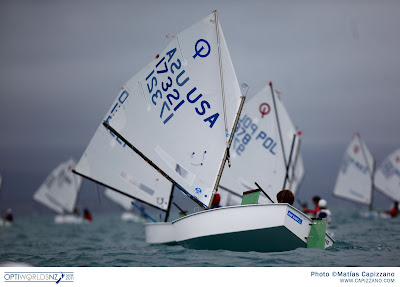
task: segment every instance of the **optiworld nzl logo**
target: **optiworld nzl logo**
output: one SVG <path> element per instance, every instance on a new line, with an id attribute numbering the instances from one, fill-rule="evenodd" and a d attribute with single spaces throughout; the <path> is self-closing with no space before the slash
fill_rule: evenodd
<path id="1" fill-rule="evenodd" d="M 57 284 L 65 282 L 74 282 L 74 272 L 4 272 L 4 282 L 17 282 L 30 283 L 34 282 L 49 283 Z"/>

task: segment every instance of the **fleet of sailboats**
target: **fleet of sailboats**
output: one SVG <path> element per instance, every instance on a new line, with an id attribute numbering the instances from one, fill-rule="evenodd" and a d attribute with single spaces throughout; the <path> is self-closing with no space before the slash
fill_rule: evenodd
<path id="1" fill-rule="evenodd" d="M 373 210 L 373 196 L 376 189 L 395 201 L 400 201 L 400 189 L 398 188 L 400 184 L 399 176 L 400 150 L 397 150 L 390 154 L 376 170 L 375 167 L 375 161 L 372 154 L 357 132 L 353 137 L 344 154 L 335 185 L 333 193 L 336 196 L 349 201 L 369 206 L 369 211 L 359 213 L 363 216 L 372 218 L 379 217 L 389 218 L 389 215 Z"/>
<path id="2" fill-rule="evenodd" d="M 35 200 L 58 214 L 55 218 L 55 223 L 81 223 L 83 218 L 76 215 L 76 205 L 83 177 L 105 187 L 104 195 L 124 209 L 121 219 L 144 223 L 143 216 L 134 214 L 132 205 L 145 204 L 165 213 L 164 222 L 145 222 L 146 243 L 180 244 L 186 248 L 270 252 L 292 250 L 296 248 L 318 246 L 323 249 L 332 246 L 335 241 L 325 228 L 325 221 L 315 221 L 290 204 L 273 202 L 279 190 L 290 189 L 295 195 L 306 173 L 301 152 L 301 137 L 271 82 L 245 103 L 246 96 L 242 95 L 217 13 L 214 12 L 175 36 L 165 49 L 125 83 L 95 132 L 78 163 L 71 159 L 62 163 L 52 171 L 33 196 Z M 400 201 L 400 149 L 391 153 L 375 171 L 375 158 L 357 133 L 346 150 L 333 191 L 334 196 L 369 206 L 371 215 L 374 188 L 396 201 Z M 175 187 L 199 206 L 202 210 L 168 222 Z M 248 204 L 244 198 L 244 191 L 256 190 L 262 193 L 258 201 Z M 211 208 L 216 193 L 221 197 L 219 208 Z M 316 224 L 324 227 L 316 235 Z"/>

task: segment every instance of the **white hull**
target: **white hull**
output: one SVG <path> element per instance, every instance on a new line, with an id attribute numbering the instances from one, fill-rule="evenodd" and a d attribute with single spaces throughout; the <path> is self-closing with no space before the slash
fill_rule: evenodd
<path id="1" fill-rule="evenodd" d="M 1 222 L 0 226 L 5 227 L 7 227 L 12 226 L 12 222 L 8 221 L 4 219 L 1 219 Z"/>
<path id="2" fill-rule="evenodd" d="M 79 224 L 84 222 L 87 220 L 85 220 L 81 217 L 73 215 L 58 215 L 54 217 L 54 222 L 58 224 Z"/>
<path id="3" fill-rule="evenodd" d="M 362 217 L 374 219 L 375 218 L 379 218 L 388 219 L 392 217 L 388 214 L 383 212 L 372 211 L 368 211 L 366 212 L 360 212 L 360 214 Z"/>
<path id="4" fill-rule="evenodd" d="M 152 244 L 172 244 L 176 243 L 176 240 L 174 228 L 173 224 L 170 222 L 156 222 L 158 223 L 150 222 L 152 223 L 147 223 L 145 224 L 145 228 L 146 242 Z"/>
<path id="5" fill-rule="evenodd" d="M 295 208 L 287 204 L 264 204 L 262 205 L 243 205 L 226 207 L 204 211 L 186 216 L 168 224 L 164 223 L 159 223 L 145 224 L 146 234 L 146 242 L 151 243 L 170 243 L 174 241 L 188 248 L 201 249 L 224 249 L 238 251 L 258 251 L 263 252 L 291 250 L 300 247 L 307 247 L 307 238 L 310 232 L 312 220 L 304 214 Z M 325 248 L 333 245 L 334 241 L 330 235 L 326 234 L 325 241 Z"/>

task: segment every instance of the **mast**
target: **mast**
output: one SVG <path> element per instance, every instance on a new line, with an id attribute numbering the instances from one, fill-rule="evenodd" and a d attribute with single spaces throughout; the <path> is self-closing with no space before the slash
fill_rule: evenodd
<path id="1" fill-rule="evenodd" d="M 286 173 L 283 185 L 283 189 L 285 189 L 286 182 L 288 177 L 288 173 L 291 157 L 293 149 L 296 136 L 295 133 L 292 142 L 291 150 L 290 152 L 289 159 L 289 163 L 287 162 L 285 150 L 283 141 L 281 128 L 280 125 L 279 117 L 277 108 L 276 103 L 275 95 L 273 87 L 272 82 L 269 82 L 270 87 L 272 95 L 273 102 L 274 106 L 276 119 L 277 123 L 278 129 L 281 145 L 284 161 L 284 163 L 286 167 Z"/>
<path id="2" fill-rule="evenodd" d="M 300 145 L 301 141 L 299 138 L 298 143 L 298 144 L 296 148 L 295 156 L 293 165 L 292 180 L 290 182 L 289 188 L 291 191 L 292 187 L 293 179 L 296 178 L 295 170 L 295 166 L 296 167 L 299 154 L 300 150 Z"/>
<path id="3" fill-rule="evenodd" d="M 169 215 L 172 201 L 173 199 L 173 194 L 174 184 L 173 186 L 172 184 L 171 189 L 168 205 L 166 212 L 165 218 L 164 222 L 167 222 L 168 220 Z"/>
<path id="4" fill-rule="evenodd" d="M 294 146 L 296 139 L 296 134 L 294 134 L 293 137 L 290 153 L 289 157 L 289 161 L 286 167 L 286 171 L 283 187 L 283 189 L 285 189 L 287 180 L 289 179 L 289 171 L 292 157 Z"/>
<path id="5" fill-rule="evenodd" d="M 218 190 L 219 183 L 222 176 L 222 173 L 224 169 L 225 163 L 229 154 L 229 149 L 233 140 L 233 134 L 236 130 L 240 115 L 244 104 L 245 99 L 245 95 L 241 97 L 241 102 L 238 110 L 232 130 L 231 134 L 230 134 L 228 142 L 228 146 L 225 152 L 218 174 L 216 182 L 214 186 L 214 191 Z M 215 194 L 214 192 L 211 198 L 210 202 L 211 204 Z"/>
<path id="6" fill-rule="evenodd" d="M 71 212 L 74 212 L 76 208 L 77 203 L 80 195 L 81 188 L 83 183 L 82 179 L 80 180 L 78 180 L 77 176 L 76 178 L 74 173 L 73 175 L 73 168 L 71 168 L 72 177 L 74 182 L 75 189 L 77 193 L 73 206 L 73 211 Z M 74 165 L 76 166 L 76 164 L 74 161 Z"/>
<path id="7" fill-rule="evenodd" d="M 231 144 L 233 140 L 233 134 L 236 130 L 237 125 L 245 100 L 245 96 L 242 96 L 238 111 L 236 115 L 235 121 L 230 134 L 228 131 L 226 113 L 226 105 L 225 98 L 224 83 L 221 52 L 220 44 L 219 25 L 217 11 L 214 11 L 216 26 L 217 41 L 218 51 L 219 64 L 220 76 L 220 80 L 222 96 L 225 130 L 226 137 L 229 137 L 226 143 L 226 148 L 220 167 L 217 177 L 209 203 L 210 206 L 213 201 L 215 194 L 218 189 L 219 183 L 220 182 L 225 165 L 225 163 L 228 159 L 228 164 L 230 167 L 230 156 L 229 151 Z"/>
<path id="8" fill-rule="evenodd" d="M 223 104 L 224 123 L 225 125 L 225 133 L 228 137 L 228 129 L 227 125 L 226 108 L 225 98 L 224 81 L 222 64 L 221 49 L 220 44 L 219 25 L 217 10 L 214 11 L 217 40 L 218 52 L 219 63 L 220 81 Z M 227 143 L 227 149 L 229 149 L 228 142 Z"/>

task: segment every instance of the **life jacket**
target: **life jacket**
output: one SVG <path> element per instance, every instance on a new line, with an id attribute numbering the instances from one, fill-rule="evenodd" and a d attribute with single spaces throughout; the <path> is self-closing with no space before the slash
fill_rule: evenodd
<path id="1" fill-rule="evenodd" d="M 220 194 L 216 193 L 213 200 L 212 204 L 212 208 L 216 208 L 221 206 L 219 205 L 221 197 Z"/>
<path id="2" fill-rule="evenodd" d="M 328 226 L 331 225 L 331 214 L 330 210 L 326 209 L 322 209 L 318 211 L 316 215 L 317 218 L 326 218 L 327 224 Z"/>

